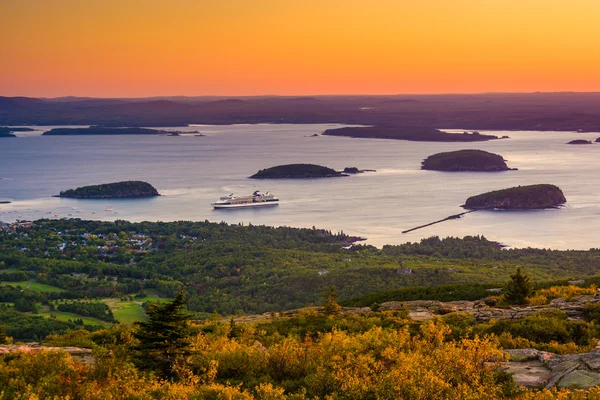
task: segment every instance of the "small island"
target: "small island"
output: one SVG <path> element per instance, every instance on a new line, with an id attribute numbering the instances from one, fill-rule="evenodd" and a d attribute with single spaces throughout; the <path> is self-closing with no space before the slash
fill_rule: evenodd
<path id="1" fill-rule="evenodd" d="M 92 126 L 87 128 L 55 128 L 43 133 L 42 136 L 59 136 L 98 135 L 149 135 L 170 134 L 174 132 L 163 131 L 154 129 L 134 127 L 112 127 Z"/>
<path id="2" fill-rule="evenodd" d="M 130 198 L 135 198 L 161 196 L 153 186 L 146 182 L 140 181 L 123 181 L 120 182 L 80 187 L 63 191 L 56 197 L 61 197 L 81 199 L 107 199 Z"/>
<path id="3" fill-rule="evenodd" d="M 290 164 L 286 165 L 282 165 L 264 169 L 249 177 L 255 179 L 296 179 L 319 178 L 339 177 L 348 176 L 348 175 L 323 166 L 311 164 Z"/>
<path id="4" fill-rule="evenodd" d="M 376 172 L 376 170 L 370 169 L 361 170 L 356 167 L 345 167 L 343 171 L 340 171 L 344 174 L 356 174 L 368 172 Z"/>
<path id="5" fill-rule="evenodd" d="M 592 141 L 588 140 L 580 139 L 576 139 L 578 140 L 573 140 L 567 143 L 567 144 L 572 145 L 582 145 L 593 144 Z"/>
<path id="6" fill-rule="evenodd" d="M 554 185 L 546 184 L 521 186 L 500 190 L 493 191 L 468 198 L 466 202 L 462 207 L 471 210 L 530 210 L 556 208 L 565 203 L 566 199 L 561 189 Z"/>
<path id="7" fill-rule="evenodd" d="M 430 170 L 454 172 L 470 171 L 485 172 L 491 172 L 512 170 L 507 165 L 503 157 L 499 155 L 480 150 L 460 150 L 456 151 L 439 153 L 427 157 L 422 163 L 421 169 L 426 170 Z"/>
<path id="8" fill-rule="evenodd" d="M 0 131 L 0 138 L 3 137 L 15 137 L 17 136 L 9 132 L 4 132 Z"/>
<path id="9" fill-rule="evenodd" d="M 371 127 L 349 127 L 324 130 L 323 135 L 334 136 L 341 136 L 355 138 L 389 139 L 415 141 L 452 142 L 478 142 L 499 139 L 496 135 L 485 135 L 475 131 L 472 133 L 464 132 L 461 134 L 447 133 L 434 128 L 420 127 L 383 126 L 375 126 Z"/>

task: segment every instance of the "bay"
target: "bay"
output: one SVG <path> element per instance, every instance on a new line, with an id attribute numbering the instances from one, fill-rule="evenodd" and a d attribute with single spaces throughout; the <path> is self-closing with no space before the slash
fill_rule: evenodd
<path id="1" fill-rule="evenodd" d="M 600 144 L 576 146 L 565 143 L 574 139 L 596 140 L 598 133 L 552 132 L 489 132 L 499 136 L 508 135 L 510 139 L 476 143 L 440 143 L 313 136 L 339 124 L 259 124 L 247 125 L 174 127 L 168 129 L 191 132 L 198 130 L 207 136 L 39 136 L 53 127 L 39 127 L 33 132 L 17 132 L 17 138 L 0 139 L 0 200 L 11 200 L 12 204 L 0 204 L 0 221 L 45 218 L 75 218 L 104 220 L 159 221 L 183 220 L 262 224 L 274 226 L 317 227 L 368 238 L 368 243 L 378 246 L 415 241 L 434 235 L 449 236 L 482 235 L 510 246 L 562 249 L 586 249 L 600 246 L 597 234 L 600 226 Z M 537 183 L 554 183 L 563 189 L 569 203 L 562 209 L 536 211 L 483 211 L 405 234 L 401 231 L 464 211 L 460 206 L 470 196 L 492 190 Z M 420 170 L 420 162 L 430 154 L 467 148 L 479 149 L 501 154 L 510 166 L 520 170 L 494 173 L 451 173 Z M 163 196 L 147 199 L 105 200 L 75 200 L 50 197 L 68 188 L 123 180 L 144 180 L 155 186 Z M 253 180 L 246 178 L 260 169 L 286 163 L 315 163 L 338 169 L 354 166 L 378 171 L 341 178 L 301 180 Z M 234 192 L 239 195 L 249 194 L 255 190 L 270 191 L 281 199 L 280 206 L 266 209 L 213 210 L 210 204 L 220 196 Z"/>

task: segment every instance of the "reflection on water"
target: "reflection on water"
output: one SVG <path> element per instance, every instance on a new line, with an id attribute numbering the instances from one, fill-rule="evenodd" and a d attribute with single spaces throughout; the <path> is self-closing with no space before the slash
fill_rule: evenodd
<path id="1" fill-rule="evenodd" d="M 12 200 L 13 204 L 0 204 L 0 220 L 72 217 L 86 219 L 143 221 L 204 220 L 304 227 L 314 226 L 368 237 L 370 243 L 378 246 L 418 240 L 432 235 L 457 236 L 481 234 L 512 246 L 586 249 L 600 246 L 594 234 L 600 226 L 600 177 L 597 172 L 600 165 L 600 145 L 568 146 L 566 142 L 575 138 L 594 140 L 597 135 L 565 132 L 496 132 L 512 139 L 478 143 L 433 143 L 309 136 L 329 128 L 332 124 L 310 125 L 259 125 L 173 127 L 178 130 L 199 131 L 208 136 L 131 136 L 39 137 L 42 130 L 1 142 L 0 176 L 0 200 Z M 478 212 L 407 234 L 401 231 L 459 213 L 467 197 L 491 190 L 534 183 L 551 183 L 562 187 L 568 200 L 566 208 L 539 212 Z M 420 162 L 430 154 L 464 148 L 474 148 L 500 153 L 516 171 L 496 173 L 446 173 L 420 170 Z M 164 196 L 148 199 L 112 200 L 80 200 L 49 197 L 69 188 L 122 180 L 144 180 L 154 185 Z M 315 163 L 338 169 L 354 166 L 378 171 L 344 178 L 308 180 L 251 180 L 246 178 L 260 169 L 284 163 Z M 233 212 L 213 210 L 209 204 L 227 193 L 250 194 L 255 190 L 270 191 L 282 199 L 279 207 L 264 209 L 243 209 Z"/>

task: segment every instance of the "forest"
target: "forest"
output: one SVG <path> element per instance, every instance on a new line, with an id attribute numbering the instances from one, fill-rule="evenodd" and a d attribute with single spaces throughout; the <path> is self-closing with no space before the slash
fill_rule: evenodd
<path id="1" fill-rule="evenodd" d="M 66 332 L 76 321 L 89 331 L 105 327 L 113 320 L 129 323 L 142 318 L 148 302 L 169 300 L 183 289 L 187 296 L 187 306 L 197 319 L 209 318 L 214 312 L 223 315 L 251 315 L 297 309 L 319 303 L 324 289 L 335 286 L 341 305 L 369 307 L 374 303 L 423 299 L 442 300 L 473 300 L 488 296 L 488 289 L 502 287 L 517 266 L 521 266 L 538 288 L 568 284 L 567 280 L 584 279 L 587 284 L 595 283 L 600 266 L 600 250 L 578 251 L 558 251 L 539 249 L 505 249 L 483 237 L 445 238 L 431 237 L 420 242 L 380 248 L 350 243 L 355 239 L 341 232 L 335 233 L 325 230 L 199 222 L 142 223 L 71 220 L 38 220 L 31 225 L 10 227 L 0 231 L 0 301 L 5 307 L 0 314 L 0 325 L 22 317 L 21 326 L 32 326 L 41 318 L 55 318 L 51 324 L 40 324 L 29 333 L 11 322 L 6 332 L 20 340 L 40 340 L 48 334 Z"/>
<path id="2" fill-rule="evenodd" d="M 507 249 L 481 236 L 431 239 L 380 248 L 353 243 L 356 238 L 324 230 L 201 222 L 141 223 L 70 220 L 41 220 L 4 226 L 0 234 L 0 342 L 13 343 L 35 340 L 48 346 L 92 349 L 87 360 L 61 351 L 29 350 L 27 346 L 0 355 L 0 398 L 163 399 L 398 399 L 579 399 L 600 397 L 599 389 L 522 389 L 501 366 L 509 357 L 503 350 L 531 348 L 562 355 L 593 352 L 600 338 L 600 306 L 587 304 L 580 319 L 572 319 L 565 312 L 548 305 L 555 299 L 594 294 L 599 283 L 600 250 L 562 251 L 539 249 Z M 425 321 L 411 319 L 408 308 L 379 310 L 381 302 L 423 300 L 481 300 L 502 308 L 517 304 L 546 305 L 537 312 L 519 319 L 476 320 L 472 314 L 452 311 Z M 348 313 L 346 306 L 366 307 L 359 313 Z"/>

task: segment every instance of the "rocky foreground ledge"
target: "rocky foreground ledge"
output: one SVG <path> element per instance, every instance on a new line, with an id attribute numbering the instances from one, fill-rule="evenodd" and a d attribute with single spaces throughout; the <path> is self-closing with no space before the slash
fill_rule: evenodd
<path id="1" fill-rule="evenodd" d="M 563 298 L 553 299 L 549 304 L 536 306 L 514 306 L 500 307 L 488 306 L 483 299 L 474 301 L 459 301 L 443 302 L 435 300 L 393 301 L 381 303 L 378 309 L 382 311 L 391 311 L 408 309 L 410 318 L 416 321 L 425 321 L 454 312 L 472 313 L 475 323 L 487 322 L 491 319 L 506 320 L 519 320 L 543 311 L 555 309 L 565 312 L 569 318 L 576 320 L 584 320 L 584 313 L 586 306 L 596 303 L 600 303 L 600 298 L 593 295 L 574 296 L 570 301 Z M 266 313 L 259 315 L 237 316 L 233 319 L 237 322 L 244 323 L 254 322 L 273 317 L 298 315 L 304 308 L 272 313 Z M 372 312 L 371 307 L 343 307 L 339 313 L 343 315 L 362 314 Z"/>
<path id="2" fill-rule="evenodd" d="M 578 320 L 582 320 L 585 309 L 587 305 L 600 302 L 600 298 L 590 295 L 576 296 L 569 301 L 563 298 L 554 299 L 548 305 L 530 306 L 494 307 L 486 305 L 483 300 L 471 301 L 463 301 L 443 302 L 431 300 L 422 300 L 402 302 L 386 302 L 381 304 L 380 310 L 397 310 L 407 307 L 411 318 L 418 321 L 425 321 L 435 317 L 453 312 L 463 312 L 472 314 L 474 318 L 475 322 L 485 322 L 491 319 L 510 320 L 518 320 L 535 314 L 548 309 L 557 309 L 566 313 L 569 318 Z M 371 309 L 367 308 L 356 308 L 356 310 L 366 310 L 364 312 Z"/>
<path id="3" fill-rule="evenodd" d="M 511 375 L 517 384 L 529 388 L 549 388 L 555 386 L 562 388 L 586 389 L 600 385 L 600 348 L 588 353 L 560 355 L 534 349 L 518 349 L 505 351 L 511 360 L 503 364 L 502 368 Z"/>

